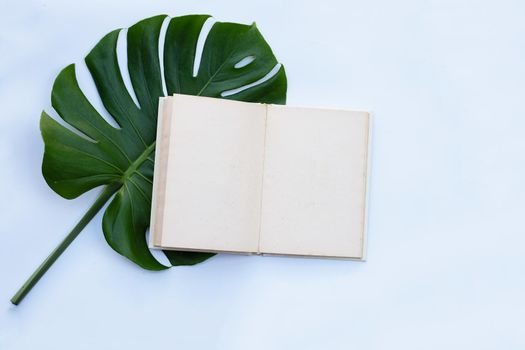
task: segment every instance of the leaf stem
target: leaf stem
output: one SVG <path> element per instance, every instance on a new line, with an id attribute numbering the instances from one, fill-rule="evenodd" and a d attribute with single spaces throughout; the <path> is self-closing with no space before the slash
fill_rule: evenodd
<path id="1" fill-rule="evenodd" d="M 119 181 L 114 183 L 107 185 L 92 205 L 77 224 L 63 240 L 50 254 L 33 273 L 12 298 L 11 301 L 14 305 L 18 305 L 57 259 L 67 248 L 110 198 L 122 185 Z"/>

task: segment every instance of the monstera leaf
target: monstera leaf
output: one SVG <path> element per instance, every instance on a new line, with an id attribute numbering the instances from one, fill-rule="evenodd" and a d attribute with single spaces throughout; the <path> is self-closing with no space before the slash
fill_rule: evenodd
<path id="1" fill-rule="evenodd" d="M 105 186 L 101 194 L 76 227 L 38 269 L 11 301 L 17 304 L 106 202 L 111 200 L 103 216 L 103 229 L 106 240 L 114 250 L 146 269 L 159 270 L 168 268 L 155 259 L 147 247 L 146 234 L 149 225 L 158 102 L 160 96 L 164 96 L 162 70 L 167 94 L 179 93 L 257 102 L 284 104 L 286 96 L 286 78 L 284 68 L 280 65 L 255 25 L 215 22 L 206 37 L 200 62 L 196 62 L 197 46 L 204 23 L 211 17 L 206 15 L 194 15 L 171 18 L 163 15 L 142 20 L 127 30 L 127 51 L 129 75 L 138 106 L 126 88 L 117 59 L 116 45 L 120 30 L 116 30 L 103 37 L 87 56 L 85 61 L 105 108 L 119 126 L 111 126 L 89 102 L 78 85 L 74 65 L 67 66 L 56 78 L 52 91 L 52 105 L 69 128 L 63 126 L 43 111 L 40 125 L 45 146 L 42 169 L 45 180 L 54 191 L 65 198 L 72 199 L 96 187 Z M 192 265 L 203 261 L 214 254 L 168 251 L 164 251 L 172 265 Z M 163 61 L 159 60 L 159 38 L 164 21 L 169 21 L 165 35 Z"/>

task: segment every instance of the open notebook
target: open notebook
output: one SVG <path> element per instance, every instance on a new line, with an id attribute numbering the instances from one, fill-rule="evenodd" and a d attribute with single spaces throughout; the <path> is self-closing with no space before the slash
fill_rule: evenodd
<path id="1" fill-rule="evenodd" d="M 161 98 L 159 114 L 153 190 L 150 247 L 155 248 L 196 251 L 292 255 L 364 259 L 365 246 L 366 198 L 370 115 L 366 112 L 271 105 L 183 95 Z"/>

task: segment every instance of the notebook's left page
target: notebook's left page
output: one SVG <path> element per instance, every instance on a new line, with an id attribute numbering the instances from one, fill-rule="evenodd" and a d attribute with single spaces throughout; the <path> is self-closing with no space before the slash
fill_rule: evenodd
<path id="1" fill-rule="evenodd" d="M 210 98 L 206 98 L 183 95 L 163 98 L 159 115 L 158 142 L 156 152 L 156 164 L 150 246 L 171 249 L 239 252 L 257 252 L 259 235 L 266 110 L 265 105 Z"/>

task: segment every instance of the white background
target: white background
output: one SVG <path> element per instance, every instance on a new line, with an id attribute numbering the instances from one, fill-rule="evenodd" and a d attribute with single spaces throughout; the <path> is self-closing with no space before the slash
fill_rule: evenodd
<path id="1" fill-rule="evenodd" d="M 0 1 L 0 349 L 440 349 L 525 349 L 525 6 L 523 1 L 423 1 L 419 0 L 381 1 L 304 1 L 160 0 Z M 139 19 L 162 13 L 170 14 L 211 13 L 220 21 L 256 22 L 288 72 L 288 104 L 367 109 L 375 113 L 371 182 L 368 259 L 367 263 L 308 259 L 231 256 L 218 256 L 201 265 L 155 273 L 142 270 L 111 250 L 102 237 L 100 215 L 88 226 L 18 308 L 10 305 L 9 298 L 76 222 L 98 194 L 95 190 L 72 202 L 61 198 L 48 188 L 40 173 L 43 146 L 37 126 L 41 110 L 49 107 L 52 82 L 60 69 L 72 62 L 78 62 L 104 34 L 116 28 L 130 26 Z"/>

